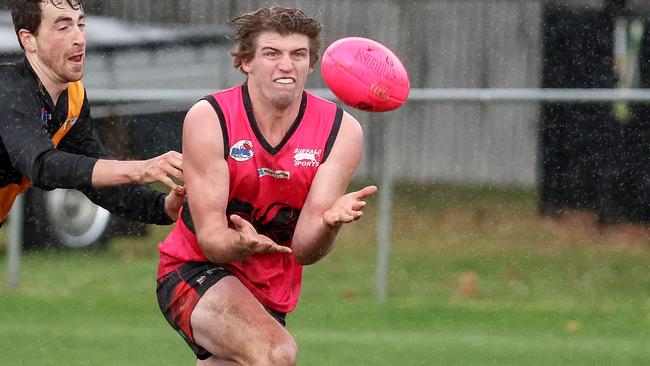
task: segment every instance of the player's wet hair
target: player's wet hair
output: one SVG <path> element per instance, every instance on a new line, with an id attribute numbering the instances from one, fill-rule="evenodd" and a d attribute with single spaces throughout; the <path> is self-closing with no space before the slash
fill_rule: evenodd
<path id="1" fill-rule="evenodd" d="M 82 7 L 81 0 L 9 0 L 9 9 L 10 9 L 15 30 L 17 37 L 20 29 L 25 29 L 36 36 L 41 22 L 41 3 L 44 6 L 52 5 L 58 8 L 65 8 L 64 4 L 67 3 L 72 9 L 76 10 L 83 9 Z M 21 48 L 23 47 L 21 42 Z"/>
<path id="2" fill-rule="evenodd" d="M 241 70 L 242 62 L 252 60 L 255 52 L 257 36 L 261 33 L 266 31 L 275 32 L 281 35 L 302 34 L 309 38 L 310 67 L 314 67 L 319 58 L 319 54 L 321 46 L 321 41 L 320 34 L 322 26 L 317 19 L 306 16 L 300 9 L 275 6 L 268 8 L 262 8 L 252 12 L 244 14 L 231 20 L 238 30 L 232 39 L 237 43 L 237 49 L 230 53 L 234 58 L 234 67 Z"/>

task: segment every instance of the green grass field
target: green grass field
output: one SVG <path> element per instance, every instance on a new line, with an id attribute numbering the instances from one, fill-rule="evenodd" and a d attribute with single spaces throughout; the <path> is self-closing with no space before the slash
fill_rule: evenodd
<path id="1" fill-rule="evenodd" d="M 305 269 L 303 292 L 298 309 L 288 317 L 288 329 L 294 334 L 300 348 L 299 364 L 308 365 L 650 365 L 650 237 L 647 230 L 623 226 L 604 229 L 592 224 L 587 215 L 556 220 L 537 217 L 535 193 L 526 190 L 470 187 L 400 185 L 395 200 L 389 300 L 381 305 L 375 301 L 376 224 L 377 200 L 371 200 L 365 219 L 342 230 L 336 249 L 323 261 Z M 104 253 L 31 253 L 24 255 L 21 289 L 15 293 L 0 289 L 0 365 L 194 365 L 193 355 L 160 315 L 155 298 L 156 245 L 170 228 L 155 228 L 147 239 L 115 239 Z M 5 282 L 6 267 L 4 249 L 1 245 L 0 281 Z"/>

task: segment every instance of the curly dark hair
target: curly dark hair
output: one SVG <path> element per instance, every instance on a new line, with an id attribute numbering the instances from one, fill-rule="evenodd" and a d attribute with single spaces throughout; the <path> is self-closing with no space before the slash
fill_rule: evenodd
<path id="1" fill-rule="evenodd" d="M 73 10 L 83 9 L 81 2 L 81 0 L 10 0 L 8 1 L 16 34 L 17 36 L 21 29 L 25 29 L 36 35 L 41 21 L 41 9 L 40 4 L 46 5 L 51 4 L 58 8 L 62 8 L 65 1 Z"/>
<path id="2" fill-rule="evenodd" d="M 253 12 L 247 13 L 231 20 L 238 30 L 232 39 L 237 43 L 237 49 L 230 53 L 234 58 L 234 68 L 241 69 L 243 61 L 250 61 L 254 56 L 256 45 L 257 36 L 261 33 L 267 31 L 277 32 L 282 35 L 287 35 L 296 33 L 306 35 L 309 39 L 310 67 L 314 67 L 319 58 L 319 53 L 321 46 L 321 42 L 320 33 L 322 29 L 322 25 L 314 18 L 306 16 L 301 10 L 294 8 L 289 8 L 278 6 L 273 6 L 269 8 L 261 8 Z"/>

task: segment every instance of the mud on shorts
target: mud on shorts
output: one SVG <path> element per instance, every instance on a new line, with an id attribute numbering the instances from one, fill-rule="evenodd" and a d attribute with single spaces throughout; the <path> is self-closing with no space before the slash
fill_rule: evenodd
<path id="1" fill-rule="evenodd" d="M 199 300 L 207 291 L 211 287 L 224 277 L 233 275 L 232 273 L 220 265 L 209 262 L 188 262 L 159 279 L 156 292 L 160 309 L 168 322 L 186 342 L 199 359 L 203 360 L 209 358 L 212 354 L 194 342 L 190 321 L 191 315 Z M 284 326 L 286 314 L 265 308 L 278 322 Z"/>

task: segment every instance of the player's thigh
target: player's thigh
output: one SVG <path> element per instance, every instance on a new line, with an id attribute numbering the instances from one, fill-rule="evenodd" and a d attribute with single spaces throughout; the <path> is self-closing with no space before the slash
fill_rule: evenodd
<path id="1" fill-rule="evenodd" d="M 205 360 L 203 360 L 197 359 L 196 366 L 240 366 L 240 364 L 232 361 L 221 360 L 216 358 L 215 356 L 211 356 L 211 357 Z"/>
<path id="2" fill-rule="evenodd" d="M 191 315 L 191 323 L 195 342 L 205 348 L 217 358 L 228 360 L 243 361 L 258 354 L 271 353 L 290 353 L 296 355 L 295 342 L 292 337 L 277 320 L 273 318 L 243 284 L 235 276 L 227 276 L 211 287 L 200 299 Z"/>

